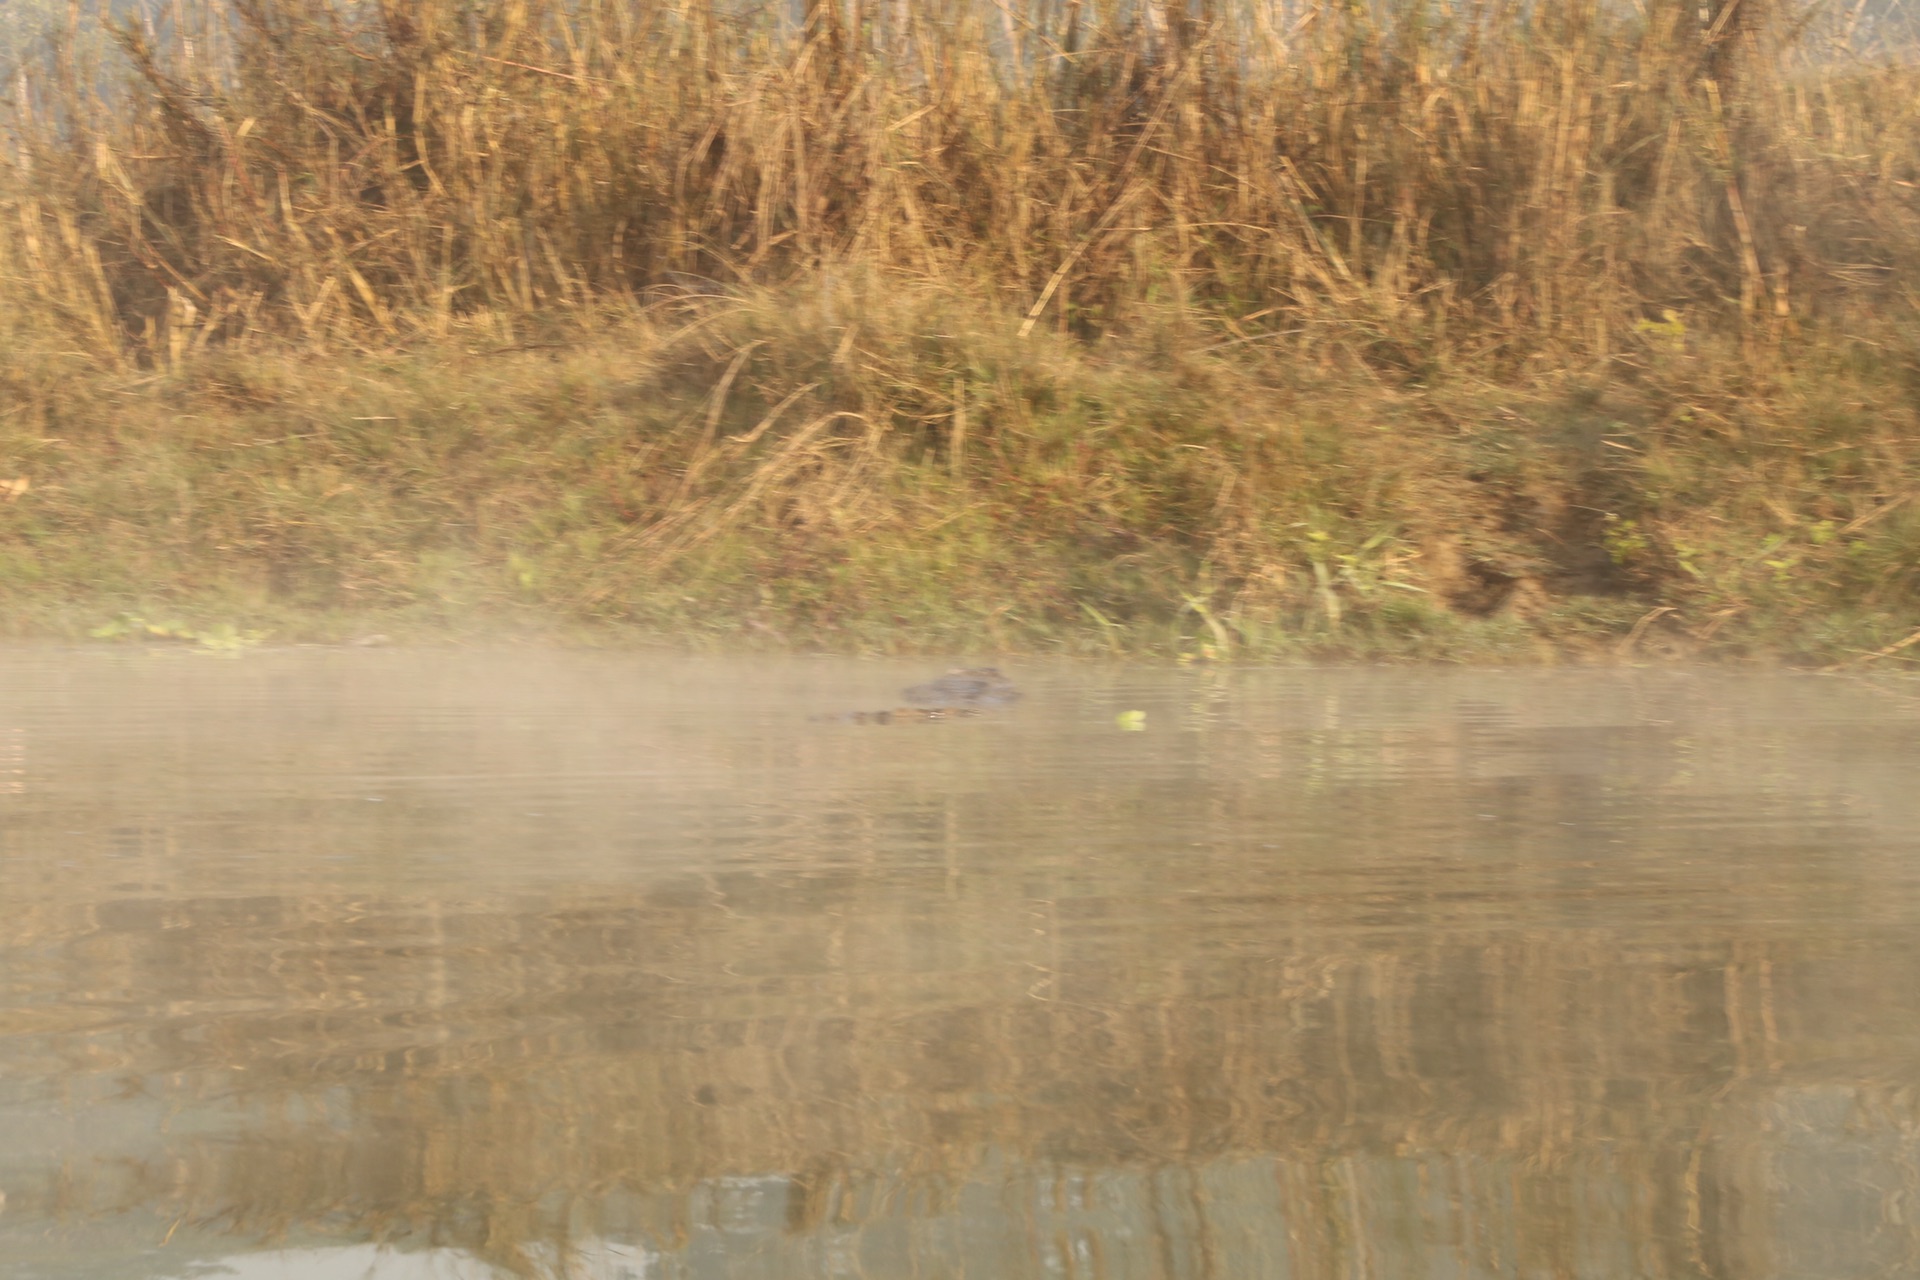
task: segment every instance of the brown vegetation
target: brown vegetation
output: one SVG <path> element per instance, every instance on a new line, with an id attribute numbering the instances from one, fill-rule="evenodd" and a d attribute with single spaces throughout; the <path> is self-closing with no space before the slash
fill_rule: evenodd
<path id="1" fill-rule="evenodd" d="M 769 13 L 610 0 L 338 5 L 319 0 L 201 0 L 114 30 L 117 53 L 95 66 L 76 40 L 18 79 L 0 199 L 0 301 L 16 356 L 6 375 L 5 468 L 26 482 L 0 513 L 13 535 L 0 585 L 35 628 L 121 606 L 287 618 L 391 610 L 440 625 L 475 608 L 832 644 L 1166 645 L 1442 650 L 1523 636 L 1741 645 L 1827 657 L 1899 641 L 1916 618 L 1909 269 L 1919 237 L 1913 72 L 1822 57 L 1825 35 L 1772 3 L 1592 5 L 1310 3 L 1236 8 L 814 4 L 797 30 Z"/>

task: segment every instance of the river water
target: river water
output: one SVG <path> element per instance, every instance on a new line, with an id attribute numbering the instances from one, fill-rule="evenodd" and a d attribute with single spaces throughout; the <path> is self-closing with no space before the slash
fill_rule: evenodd
<path id="1" fill-rule="evenodd" d="M 0 653 L 0 1267 L 4 1280 L 653 1278 L 1398 1277 L 1875 1277 L 1920 1275 L 1920 691 L 1896 681 L 1705 671 L 1200 670 L 1009 663 L 1028 696 L 1007 711 L 939 724 L 814 723 L 810 714 L 885 707 L 940 664 L 531 652 L 21 650 Z"/>

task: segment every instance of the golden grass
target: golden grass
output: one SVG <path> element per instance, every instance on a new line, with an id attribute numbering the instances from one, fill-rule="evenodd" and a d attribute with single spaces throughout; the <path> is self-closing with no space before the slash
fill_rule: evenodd
<path id="1" fill-rule="evenodd" d="M 784 33 L 773 18 L 633 0 L 518 0 L 483 12 L 452 0 L 350 6 L 314 0 L 188 0 L 168 27 L 117 27 L 119 75 L 59 55 L 17 83 L 0 252 L 10 304 L 101 357 L 155 362 L 254 332 L 373 347 L 479 315 L 501 324 L 557 309 L 593 309 L 667 285 L 724 288 L 847 271 L 939 281 L 976 291 L 1038 325 L 1091 335 L 1130 322 L 1148 301 L 1194 309 L 1220 337 L 1419 370 L 1453 357 L 1620 351 L 1637 323 L 1666 309 L 1764 329 L 1892 291 L 1914 237 L 1913 80 L 1906 71 L 1806 67 L 1781 10 L 1748 0 L 1701 28 L 1694 0 L 1651 0 L 1644 18 L 1583 3 L 1526 8 L 1510 1 L 1266 6 L 1128 21 L 1111 4 L 1003 11 L 938 0 L 885 7 L 814 5 L 804 31 Z"/>
<path id="2" fill-rule="evenodd" d="M 4 468 L 32 486 L 0 503 L 18 536 L 0 580 L 22 619 L 181 600 L 239 615 L 502 612 L 827 644 L 1358 647 L 1524 646 L 1526 632 L 1645 647 L 1665 634 L 1829 656 L 1896 642 L 1919 621 L 1906 561 L 1920 76 L 1902 66 L 1820 58 L 1826 36 L 1770 4 L 1649 0 L 1637 10 L 1485 0 L 1127 10 L 1103 3 L 1004 9 L 942 1 L 814 7 L 797 30 L 764 13 L 616 0 L 341 5 L 317 0 L 182 0 L 162 26 L 120 25 L 110 56 L 77 39 L 18 77 L 0 184 L 0 328 L 11 342 Z"/>

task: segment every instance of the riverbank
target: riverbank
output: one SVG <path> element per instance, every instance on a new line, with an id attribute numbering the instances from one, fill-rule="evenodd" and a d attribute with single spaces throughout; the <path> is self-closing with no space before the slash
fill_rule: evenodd
<path id="1" fill-rule="evenodd" d="M 8 368 L 0 454 L 0 615 L 14 636 L 137 636 L 144 628 L 295 640 L 536 635 L 718 647 L 1509 660 L 1710 655 L 1840 663 L 1897 643 L 1919 626 L 1920 511 L 1910 505 L 1919 436 L 1909 384 L 1920 353 L 1808 335 L 1764 353 L 1687 329 L 1643 332 L 1628 354 L 1501 384 L 1462 374 L 1413 382 L 1227 347 L 1179 322 L 1096 343 L 1018 331 L 1017 320 L 928 289 L 696 298 L 503 339 L 478 325 L 376 353 L 211 350 L 173 370 L 108 373 L 48 350 Z"/>
<path id="2" fill-rule="evenodd" d="M 1855 27 L 1762 4 L 1509 7 L 1286 2 L 1271 11 L 982 6 L 962 0 L 791 9 L 527 0 L 485 18 L 453 0 L 345 8 L 319 0 L 184 0 L 146 23 L 99 26 L 84 6 L 7 85 L 0 190 L 0 627 L 16 635 L 418 639 L 513 634 L 718 647 L 1524 661 L 1658 655 L 1899 664 L 1920 654 L 1915 405 L 1920 378 L 1920 74 L 1911 58 L 1858 56 Z"/>

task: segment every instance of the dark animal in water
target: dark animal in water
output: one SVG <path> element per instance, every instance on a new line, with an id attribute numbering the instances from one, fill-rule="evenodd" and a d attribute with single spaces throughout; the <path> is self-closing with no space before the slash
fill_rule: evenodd
<path id="1" fill-rule="evenodd" d="M 812 717 L 816 720 L 884 724 L 900 721 L 930 721 L 976 716 L 986 709 L 1010 705 L 1021 697 L 1020 691 L 996 667 L 954 668 L 941 677 L 903 690 L 902 697 L 911 705 L 887 710 L 851 712 Z"/>
<path id="2" fill-rule="evenodd" d="M 987 707 L 1008 705 L 1022 696 L 1012 682 L 994 667 L 974 668 L 955 668 L 937 679 L 906 688 L 902 696 L 911 704 L 922 707 Z"/>

